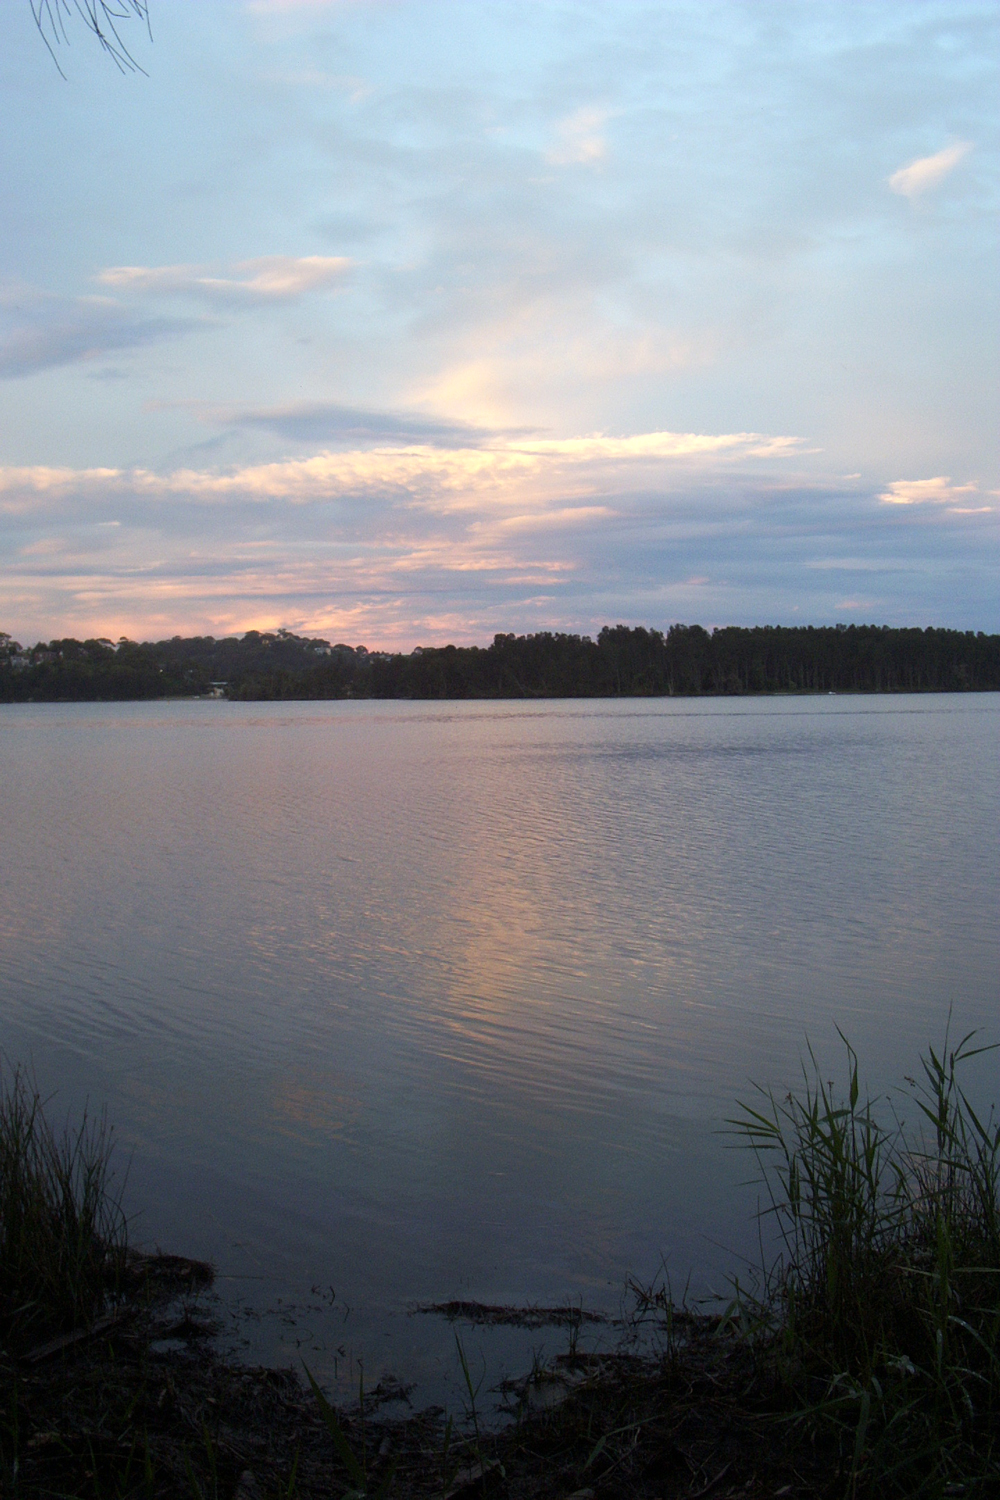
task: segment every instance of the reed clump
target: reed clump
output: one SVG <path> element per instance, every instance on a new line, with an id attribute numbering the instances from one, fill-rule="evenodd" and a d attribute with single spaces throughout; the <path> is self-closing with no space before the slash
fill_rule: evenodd
<path id="1" fill-rule="evenodd" d="M 986 1052 L 971 1033 L 954 1046 L 927 1049 L 918 1077 L 906 1080 L 917 1127 L 905 1125 L 892 1101 L 861 1099 L 857 1056 L 844 1037 L 849 1079 L 844 1098 L 823 1077 L 811 1050 L 801 1092 L 780 1096 L 767 1089 L 729 1125 L 757 1157 L 768 1196 L 764 1215 L 778 1227 L 780 1254 L 754 1297 L 739 1288 L 734 1308 L 779 1389 L 790 1399 L 791 1420 L 811 1440 L 833 1442 L 847 1495 L 1000 1494 L 1000 1207 L 1000 1123 L 974 1109 L 961 1080 L 964 1065 Z"/>
<path id="2" fill-rule="evenodd" d="M 15 1354 L 40 1341 L 89 1324 L 117 1300 L 126 1266 L 127 1246 L 126 1224 L 111 1167 L 113 1140 L 105 1119 L 85 1116 L 77 1128 L 56 1129 L 47 1118 L 42 1097 L 30 1076 L 23 1069 L 0 1066 L 0 1342 Z"/>

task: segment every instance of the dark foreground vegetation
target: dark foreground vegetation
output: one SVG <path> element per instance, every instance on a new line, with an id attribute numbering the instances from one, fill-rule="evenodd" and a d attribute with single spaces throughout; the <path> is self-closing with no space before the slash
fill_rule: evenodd
<path id="1" fill-rule="evenodd" d="M 238 699 L 290 699 L 389 698 L 432 699 L 643 696 L 826 692 L 923 692 L 1000 690 L 1000 635 L 932 629 L 894 629 L 874 626 L 721 628 L 711 631 L 678 624 L 664 632 L 620 625 L 603 628 L 596 639 L 568 634 L 496 635 L 491 646 L 418 648 L 410 654 L 392 654 L 290 634 L 247 632 L 242 638 L 180 637 L 154 643 L 56 640 L 26 649 L 0 633 L 0 702 L 116 700 L 216 694 Z"/>
<path id="2" fill-rule="evenodd" d="M 917 1117 L 907 1130 L 884 1105 L 861 1101 L 853 1052 L 843 1101 L 813 1071 L 798 1096 L 765 1093 L 732 1124 L 737 1137 L 757 1154 L 784 1250 L 750 1294 L 739 1285 L 728 1308 L 709 1317 L 676 1306 L 667 1284 L 631 1288 L 632 1306 L 616 1353 L 584 1354 L 578 1347 L 582 1310 L 502 1310 L 457 1303 L 433 1311 L 461 1320 L 564 1324 L 566 1354 L 505 1387 L 511 1420 L 498 1431 L 482 1426 L 470 1376 L 465 1420 L 455 1424 L 439 1410 L 409 1412 L 402 1387 L 386 1383 L 335 1412 L 308 1372 L 246 1368 L 217 1354 L 203 1294 L 211 1269 L 180 1259 L 131 1253 L 108 1173 L 109 1137 L 98 1128 L 57 1136 L 23 1074 L 8 1078 L 0 1106 L 0 1492 L 5 1496 L 182 1497 L 186 1500 L 388 1496 L 483 1500 L 734 1500 L 738 1497 L 994 1497 L 1000 1493 L 1000 1127 L 971 1108 L 958 1072 L 975 1050 L 968 1039 L 927 1055 L 906 1107 Z"/>

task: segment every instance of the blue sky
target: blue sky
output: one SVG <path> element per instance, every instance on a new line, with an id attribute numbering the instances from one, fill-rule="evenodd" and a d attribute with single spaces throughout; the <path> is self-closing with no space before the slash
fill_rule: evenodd
<path id="1" fill-rule="evenodd" d="M 488 640 L 496 630 L 594 630 L 602 624 L 883 622 L 998 630 L 997 115 L 1000 11 L 991 3 L 791 0 L 769 3 L 428 0 L 150 0 L 152 42 L 134 22 L 124 31 L 147 75 L 120 75 L 77 25 L 59 51 L 62 80 L 35 31 L 28 0 L 9 0 L 0 70 L 7 144 L 0 166 L 0 626 L 24 641 L 64 634 L 148 637 L 283 626 L 374 647 Z"/>

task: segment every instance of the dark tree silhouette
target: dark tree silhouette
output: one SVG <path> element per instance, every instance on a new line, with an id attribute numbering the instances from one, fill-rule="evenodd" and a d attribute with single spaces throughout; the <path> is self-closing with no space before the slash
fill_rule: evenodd
<path id="1" fill-rule="evenodd" d="M 149 32 L 148 0 L 29 0 L 37 28 L 60 74 L 65 77 L 55 49 L 70 42 L 67 21 L 72 22 L 75 16 L 90 31 L 121 71 L 144 72 L 133 56 L 119 32 L 120 23 L 135 19 L 142 21 Z"/>
<path id="2" fill-rule="evenodd" d="M 59 639 L 25 648 L 0 631 L 0 702 L 109 700 L 209 694 L 241 699 L 407 698 L 424 699 L 737 695 L 761 693 L 850 693 L 1000 691 L 1000 635 L 946 630 L 873 626 L 720 628 L 709 632 L 697 625 L 672 624 L 666 632 L 620 624 L 602 629 L 597 639 L 551 631 L 529 635 L 497 634 L 489 647 L 421 647 L 405 656 L 281 632 L 248 631 L 242 638 L 178 637 L 158 642 Z"/>

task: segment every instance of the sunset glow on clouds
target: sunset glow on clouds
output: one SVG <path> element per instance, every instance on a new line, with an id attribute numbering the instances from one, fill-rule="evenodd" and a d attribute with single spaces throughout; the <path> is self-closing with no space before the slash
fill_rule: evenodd
<path id="1" fill-rule="evenodd" d="M 997 400 L 995 7 L 985 4 L 669 3 L 656 7 L 531 0 L 488 9 L 443 1 L 225 4 L 154 6 L 142 77 L 121 79 L 79 38 L 63 84 L 27 18 L 12 22 L 0 73 L 17 135 L 0 171 L 0 626 L 19 637 L 220 632 L 281 625 L 385 645 L 488 639 L 496 629 L 596 629 L 603 623 L 884 621 L 997 629 Z"/>
<path id="2" fill-rule="evenodd" d="M 889 179 L 889 184 L 894 192 L 910 197 L 915 197 L 936 186 L 956 168 L 971 148 L 971 142 L 961 142 L 945 148 L 929 156 L 919 158 L 894 172 Z"/>
<path id="3" fill-rule="evenodd" d="M 345 257 L 304 256 L 298 257 L 271 255 L 236 264 L 225 274 L 208 274 L 208 268 L 184 265 L 155 267 L 125 266 L 108 268 L 99 273 L 97 281 L 118 291 L 189 294 L 219 298 L 289 299 L 338 281 L 349 268 L 351 262 Z"/>
<path id="4" fill-rule="evenodd" d="M 184 469 L 163 475 L 144 470 L 75 470 L 41 467 L 0 470 L 0 493 L 71 491 L 95 487 L 103 493 L 123 485 L 137 494 L 183 494 L 191 498 L 280 498 L 303 503 L 367 491 L 395 490 L 452 508 L 454 495 L 480 498 L 488 492 L 512 503 L 520 485 L 534 482 L 542 496 L 560 492 L 560 483 L 575 482 L 569 476 L 580 474 L 582 483 L 595 482 L 587 476 L 612 468 L 620 483 L 628 484 L 628 466 L 646 460 L 700 461 L 740 456 L 773 458 L 795 452 L 796 439 L 748 434 L 705 435 L 658 432 L 622 438 L 595 436 L 570 439 L 542 439 L 452 450 L 421 446 L 320 453 L 311 457 L 220 471 Z"/>
<path id="5" fill-rule="evenodd" d="M 885 503 L 897 505 L 910 505 L 933 504 L 944 505 L 963 513 L 970 513 L 969 508 L 978 492 L 978 487 L 974 484 L 954 485 L 948 476 L 938 476 L 923 480 L 902 480 L 890 482 L 889 489 L 878 497 Z M 993 508 L 983 505 L 980 510 L 987 511 Z"/>

